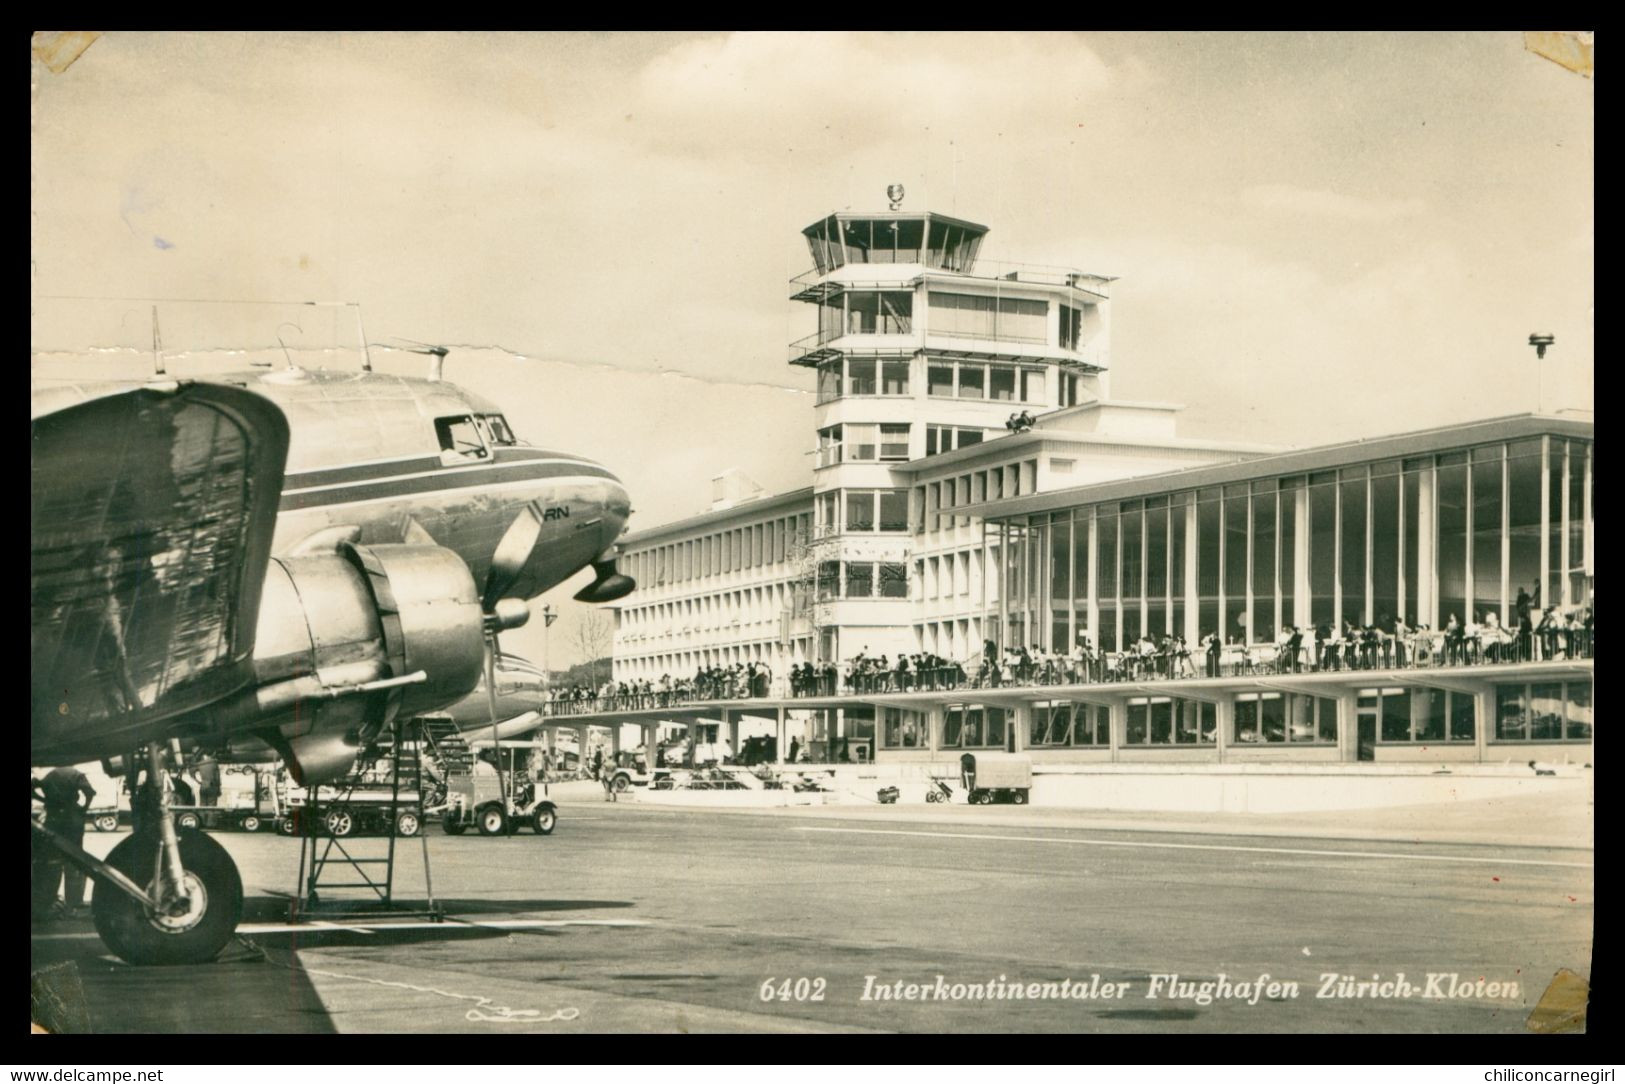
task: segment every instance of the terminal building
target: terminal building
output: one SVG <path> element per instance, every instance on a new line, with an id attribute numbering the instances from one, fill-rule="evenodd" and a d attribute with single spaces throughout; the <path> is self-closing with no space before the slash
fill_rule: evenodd
<path id="1" fill-rule="evenodd" d="M 804 229 L 815 267 L 791 283 L 792 298 L 817 309 L 817 330 L 792 345 L 790 363 L 816 369 L 818 393 L 808 438 L 817 455 L 809 487 L 763 496 L 738 475 L 719 478 L 711 511 L 625 538 L 625 565 L 640 587 L 620 605 L 614 651 L 617 682 L 689 677 L 700 667 L 757 661 L 774 672 L 769 695 L 747 702 L 574 706 L 581 723 L 640 723 L 651 742 L 662 724 L 710 726 L 733 748 L 752 729 L 773 739 L 777 757 L 903 765 L 950 761 L 969 750 L 1025 752 L 1038 764 L 1463 763 L 1592 761 L 1593 425 L 1589 415 L 1519 415 L 1296 451 L 1178 437 L 1174 404 L 1114 401 L 1109 394 L 1109 277 L 1072 270 L 993 266 L 977 259 L 986 226 L 894 209 L 884 214 L 833 214 Z M 814 697 L 790 697 L 789 667 L 864 656 L 928 653 L 960 663 L 967 675 L 954 689 L 885 682 Z M 1031 673 L 1018 683 L 968 688 L 987 641 L 1039 655 L 1068 655 L 1084 637 L 1100 657 L 1099 671 Z M 1444 629 L 1510 628 L 1549 609 L 1569 629 L 1486 652 L 1492 633 L 1447 656 Z M 1319 638 L 1350 623 L 1400 633 L 1380 654 L 1326 658 Z M 1151 668 L 1133 662 L 1141 640 L 1178 636 L 1192 655 Z M 1219 646 L 1211 662 L 1199 646 L 1211 633 Z"/>

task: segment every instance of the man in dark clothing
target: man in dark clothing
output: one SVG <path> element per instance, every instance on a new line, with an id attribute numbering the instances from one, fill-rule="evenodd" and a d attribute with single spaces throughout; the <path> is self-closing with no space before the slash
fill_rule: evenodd
<path id="1" fill-rule="evenodd" d="M 1208 677 L 1220 677 L 1220 668 L 1221 646 L 1219 639 L 1215 633 L 1210 633 L 1207 638 L 1206 657 L 1206 671 Z"/>
<path id="2" fill-rule="evenodd" d="M 45 827 L 55 835 L 77 846 L 82 845 L 86 811 L 97 794 L 83 773 L 71 765 L 54 768 L 41 782 L 33 784 L 33 791 L 45 805 Z M 35 866 L 35 914 L 41 917 L 55 902 L 57 889 L 66 874 L 65 906 L 71 914 L 84 909 L 86 874 L 62 859 L 53 848 L 46 847 L 41 850 Z M 78 800 L 81 794 L 86 798 L 82 806 Z"/>
<path id="3" fill-rule="evenodd" d="M 975 789 L 976 767 L 976 760 L 973 754 L 966 752 L 961 756 L 961 767 L 962 783 L 966 791 L 967 802 Z"/>
<path id="4" fill-rule="evenodd" d="M 1300 657 L 1303 641 L 1303 630 L 1299 627 L 1293 626 L 1292 631 L 1287 643 L 1287 672 L 1296 673 L 1301 672 Z"/>

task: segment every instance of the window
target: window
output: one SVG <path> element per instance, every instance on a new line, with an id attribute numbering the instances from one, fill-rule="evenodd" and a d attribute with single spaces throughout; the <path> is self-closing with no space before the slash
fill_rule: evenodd
<path id="1" fill-rule="evenodd" d="M 923 748 L 927 745 L 925 717 L 917 712 L 894 708 L 883 708 L 882 747 L 894 749 Z"/>
<path id="2" fill-rule="evenodd" d="M 850 531 L 875 531 L 874 493 L 867 491 L 851 491 L 846 494 L 846 511 L 845 530 Z"/>
<path id="3" fill-rule="evenodd" d="M 816 466 L 821 468 L 842 463 L 842 450 L 843 430 L 841 425 L 835 425 L 818 430 L 818 445 Z"/>
<path id="4" fill-rule="evenodd" d="M 935 455 L 981 443 L 983 439 L 983 431 L 978 429 L 938 425 L 927 426 L 926 437 L 926 456 Z"/>
<path id="5" fill-rule="evenodd" d="M 905 396 L 909 394 L 909 374 L 910 362 L 905 361 L 886 361 L 882 363 L 882 394 L 893 396 Z"/>
<path id="6" fill-rule="evenodd" d="M 985 398 L 986 376 L 986 366 L 959 364 L 958 372 L 957 394 L 959 398 L 980 399 Z"/>
<path id="7" fill-rule="evenodd" d="M 1496 687 L 1496 741 L 1586 741 L 1592 739 L 1592 688 L 1589 682 L 1562 683 L 1545 682 L 1528 685 L 1500 685 Z"/>
<path id="8" fill-rule="evenodd" d="M 878 360 L 871 358 L 854 358 L 847 361 L 848 378 L 847 383 L 847 394 L 853 396 L 872 396 L 878 394 L 877 375 Z"/>
<path id="9" fill-rule="evenodd" d="M 929 296 L 932 312 L 930 325 L 933 332 L 947 336 L 989 339 L 1003 339 L 1047 343 L 1047 301 L 969 295 L 932 291 Z"/>
<path id="10" fill-rule="evenodd" d="M 867 598 L 873 596 L 874 574 L 874 564 L 870 562 L 846 562 L 845 598 Z"/>
<path id="11" fill-rule="evenodd" d="M 928 368 L 928 395 L 938 397 L 954 397 L 954 366 L 950 364 L 930 364 Z"/>
<path id="12" fill-rule="evenodd" d="M 908 583 L 906 566 L 900 563 L 880 563 L 879 568 L 879 596 L 883 598 L 908 598 Z"/>
<path id="13" fill-rule="evenodd" d="M 1214 704 L 1168 697 L 1136 697 L 1128 700 L 1125 736 L 1125 745 L 1194 745 L 1213 742 L 1216 731 L 1216 709 Z M 1104 744 L 1103 727 L 1099 744 Z"/>
<path id="14" fill-rule="evenodd" d="M 838 361 L 823 364 L 818 367 L 817 386 L 817 402 L 822 403 L 841 397 L 843 392 L 843 362 Z"/>
<path id="15" fill-rule="evenodd" d="M 818 598 L 822 600 L 832 599 L 839 596 L 840 582 L 840 561 L 824 561 L 819 563 L 817 577 L 817 590 Z"/>
<path id="16" fill-rule="evenodd" d="M 906 424 L 890 424 L 882 423 L 880 427 L 880 459 L 884 461 L 908 460 L 909 456 L 909 446 L 910 426 Z"/>
<path id="17" fill-rule="evenodd" d="M 485 459 L 489 454 L 472 416 L 458 416 L 435 419 L 435 427 L 444 459 Z"/>
<path id="18" fill-rule="evenodd" d="M 1234 725 L 1233 741 L 1240 744 L 1255 743 L 1281 743 L 1287 741 L 1286 705 L 1281 693 L 1242 694 L 1236 698 L 1233 711 Z"/>
<path id="19" fill-rule="evenodd" d="M 1082 309 L 1063 304 L 1059 308 L 1059 346 L 1063 349 L 1077 351 L 1081 344 Z"/>
<path id="20" fill-rule="evenodd" d="M 847 334 L 907 334 L 911 332 L 913 293 L 901 291 L 871 292 L 851 292 L 846 299 Z"/>
<path id="21" fill-rule="evenodd" d="M 978 705 L 947 705 L 944 712 L 943 748 L 1004 748 L 1007 720 L 1005 709 Z"/>
<path id="22" fill-rule="evenodd" d="M 1016 397 L 1016 369 L 996 365 L 989 368 L 989 398 L 998 401 L 1014 401 Z"/>
<path id="23" fill-rule="evenodd" d="M 879 492 L 879 530 L 902 532 L 908 530 L 908 509 L 907 490 L 892 490 Z"/>
<path id="24" fill-rule="evenodd" d="M 837 528 L 837 505 L 838 497 L 835 491 L 817 494 L 818 527 L 825 534 L 836 532 Z"/>
<path id="25" fill-rule="evenodd" d="M 498 446 L 509 446 L 519 444 L 503 415 L 487 415 L 480 419 L 484 422 L 490 444 Z"/>
<path id="26" fill-rule="evenodd" d="M 845 440 L 846 444 L 845 461 L 852 462 L 871 462 L 876 460 L 878 448 L 878 427 L 872 423 L 850 423 L 845 428 Z"/>

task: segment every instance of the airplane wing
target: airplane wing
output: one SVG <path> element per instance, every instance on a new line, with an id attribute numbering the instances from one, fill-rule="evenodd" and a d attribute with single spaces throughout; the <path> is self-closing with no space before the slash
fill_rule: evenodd
<path id="1" fill-rule="evenodd" d="M 31 754 L 35 763 L 69 762 L 114 755 L 161 734 L 161 721 L 216 701 L 251 682 L 255 628 L 288 450 L 288 423 L 275 403 L 237 387 L 181 381 L 131 390 L 36 415 L 32 423 L 31 508 Z"/>

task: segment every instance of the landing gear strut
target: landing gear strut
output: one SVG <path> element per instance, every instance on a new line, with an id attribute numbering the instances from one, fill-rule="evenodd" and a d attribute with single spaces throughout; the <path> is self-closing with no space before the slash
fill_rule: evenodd
<path id="1" fill-rule="evenodd" d="M 165 748 L 156 744 L 148 748 L 148 786 L 157 800 L 149 805 L 139 829 L 112 849 L 105 863 L 59 840 L 52 840 L 96 880 L 91 909 L 96 929 L 110 950 L 134 964 L 177 964 L 205 962 L 214 958 L 232 937 L 243 911 L 243 895 L 240 877 L 231 857 L 217 842 L 198 830 L 176 828 Z"/>

